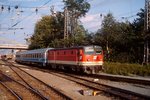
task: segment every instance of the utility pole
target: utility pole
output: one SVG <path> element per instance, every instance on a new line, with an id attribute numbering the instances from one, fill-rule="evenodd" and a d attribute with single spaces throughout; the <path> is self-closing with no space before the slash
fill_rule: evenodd
<path id="1" fill-rule="evenodd" d="M 144 16 L 145 14 L 144 19 L 145 19 L 144 22 L 144 27 L 145 37 L 144 50 L 143 63 L 145 63 L 147 66 L 149 62 L 149 31 L 150 27 L 149 29 L 150 25 L 150 0 L 145 0 L 145 12 Z"/>
<path id="2" fill-rule="evenodd" d="M 68 39 L 69 36 L 67 35 L 69 35 L 68 30 L 68 23 L 69 25 L 68 20 L 68 12 L 67 8 L 65 8 L 64 13 L 65 17 L 64 15 L 64 39 Z"/>
<path id="3" fill-rule="evenodd" d="M 53 16 L 54 16 L 55 12 L 54 14 L 54 6 L 53 4 L 50 8 L 50 11 Z"/>
<path id="4" fill-rule="evenodd" d="M 73 37 L 73 45 L 75 45 L 75 35 L 77 27 L 77 16 L 78 18 L 77 14 L 71 11 L 70 11 L 66 8 L 65 7 L 64 13 L 65 17 L 64 15 L 64 39 L 68 39 L 69 37 Z"/>

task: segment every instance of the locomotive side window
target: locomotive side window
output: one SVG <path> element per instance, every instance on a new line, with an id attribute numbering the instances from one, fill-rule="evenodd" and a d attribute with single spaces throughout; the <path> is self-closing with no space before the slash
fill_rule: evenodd
<path id="1" fill-rule="evenodd" d="M 96 47 L 95 50 L 96 54 L 102 54 L 102 48 L 100 47 Z"/>

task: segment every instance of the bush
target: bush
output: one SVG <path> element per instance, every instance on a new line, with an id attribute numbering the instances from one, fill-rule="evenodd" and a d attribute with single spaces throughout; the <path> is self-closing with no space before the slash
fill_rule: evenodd
<path id="1" fill-rule="evenodd" d="M 150 66 L 143 66 L 139 64 L 135 64 L 121 63 L 107 62 L 105 62 L 104 65 L 104 71 L 103 72 L 111 74 L 120 75 L 133 76 L 131 75 L 146 76 L 150 76 Z"/>

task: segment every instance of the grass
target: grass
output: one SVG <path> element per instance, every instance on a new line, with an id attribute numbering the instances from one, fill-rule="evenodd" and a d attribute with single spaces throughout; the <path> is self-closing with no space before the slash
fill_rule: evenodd
<path id="1" fill-rule="evenodd" d="M 150 76 L 150 65 L 148 66 L 143 66 L 139 64 L 135 64 L 121 63 L 107 62 L 104 63 L 104 68 L 103 72 L 111 74 L 119 75 L 132 76 L 136 75 L 141 76 Z"/>

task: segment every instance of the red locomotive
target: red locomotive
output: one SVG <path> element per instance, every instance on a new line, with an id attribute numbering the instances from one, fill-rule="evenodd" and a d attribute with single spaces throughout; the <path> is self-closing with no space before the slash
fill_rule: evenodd
<path id="1" fill-rule="evenodd" d="M 51 65 L 52 68 L 58 68 L 64 70 L 72 70 L 77 72 L 92 73 L 97 73 L 102 69 L 103 63 L 103 54 L 102 47 L 98 46 L 82 46 L 80 47 L 65 48 L 53 49 L 49 50 L 48 53 L 48 64 Z"/>

